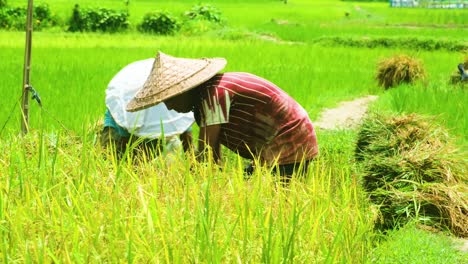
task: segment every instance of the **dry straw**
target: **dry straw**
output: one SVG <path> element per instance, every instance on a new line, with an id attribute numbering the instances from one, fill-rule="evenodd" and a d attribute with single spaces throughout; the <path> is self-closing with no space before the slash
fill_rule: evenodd
<path id="1" fill-rule="evenodd" d="M 403 83 L 413 83 L 417 80 L 422 80 L 426 77 L 425 71 L 420 61 L 406 55 L 399 55 L 394 57 L 381 60 L 378 64 L 377 72 L 376 77 L 379 85 L 387 89 L 397 86 Z"/>
<path id="2" fill-rule="evenodd" d="M 447 229 L 459 236 L 468 237 L 468 185 L 466 154 L 458 150 L 450 140 L 446 130 L 436 124 L 433 118 L 419 116 L 414 114 L 403 116 L 387 116 L 372 114 L 364 121 L 359 133 L 355 152 L 356 158 L 363 166 L 363 185 L 372 203 L 376 204 L 380 208 L 381 218 L 375 226 L 380 229 L 393 228 L 414 219 L 428 225 L 443 229 Z"/>

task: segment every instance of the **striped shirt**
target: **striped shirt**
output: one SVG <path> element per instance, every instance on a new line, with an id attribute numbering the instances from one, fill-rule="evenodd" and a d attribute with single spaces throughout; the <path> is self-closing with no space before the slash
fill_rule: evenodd
<path id="1" fill-rule="evenodd" d="M 259 157 L 263 161 L 268 163 L 289 164 L 312 159 L 318 154 L 318 149 L 316 135 L 314 129 L 306 111 L 293 99 L 286 93 L 272 83 L 260 77 L 247 73 L 230 72 L 230 73 L 218 74 L 208 81 L 199 86 L 201 100 L 199 104 L 195 106 L 195 116 L 197 124 L 201 127 L 220 124 L 220 143 L 245 158 Z"/>

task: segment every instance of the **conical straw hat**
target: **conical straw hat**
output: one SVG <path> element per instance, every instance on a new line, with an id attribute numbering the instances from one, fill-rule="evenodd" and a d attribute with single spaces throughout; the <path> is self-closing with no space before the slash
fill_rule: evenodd
<path id="1" fill-rule="evenodd" d="M 175 96 L 194 88 L 204 82 L 208 80 L 224 68 L 227 62 L 224 58 L 206 58 L 196 59 L 178 58 L 167 55 L 159 51 L 158 53 L 149 76 L 145 82 L 143 87 L 127 105 L 127 111 L 132 112 L 147 108 Z"/>

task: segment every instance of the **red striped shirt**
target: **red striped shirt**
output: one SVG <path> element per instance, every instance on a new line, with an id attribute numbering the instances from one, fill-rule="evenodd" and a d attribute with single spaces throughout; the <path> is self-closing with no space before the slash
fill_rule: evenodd
<path id="1" fill-rule="evenodd" d="M 310 160 L 318 154 L 316 134 L 307 113 L 296 101 L 274 84 L 260 77 L 247 73 L 241 73 L 232 72 L 217 75 L 202 85 L 199 90 L 201 98 L 200 104 L 195 107 L 195 115 L 197 123 L 201 127 L 217 124 L 221 124 L 220 143 L 245 158 L 259 157 L 263 161 L 270 163 L 289 164 L 306 160 Z"/>

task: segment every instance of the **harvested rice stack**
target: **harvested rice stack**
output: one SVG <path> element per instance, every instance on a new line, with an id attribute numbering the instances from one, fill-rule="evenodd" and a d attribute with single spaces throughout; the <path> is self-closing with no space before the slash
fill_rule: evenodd
<path id="1" fill-rule="evenodd" d="M 424 79 L 426 74 L 421 62 L 417 60 L 406 55 L 399 55 L 397 56 L 380 61 L 378 65 L 376 77 L 379 85 L 387 89 L 397 86 L 403 83 L 412 83 L 417 80 Z"/>
<path id="2" fill-rule="evenodd" d="M 380 229 L 392 228 L 406 223 L 411 219 L 442 229 L 449 229 L 452 233 L 464 237 L 468 237 L 468 184 L 466 154 L 458 151 L 449 139 L 446 130 L 436 125 L 431 118 L 414 115 L 388 117 L 376 114 L 372 114 L 365 119 L 359 132 L 355 154 L 356 158 L 363 166 L 363 185 L 368 194 L 371 201 L 379 207 L 382 219 L 375 226 Z"/>

